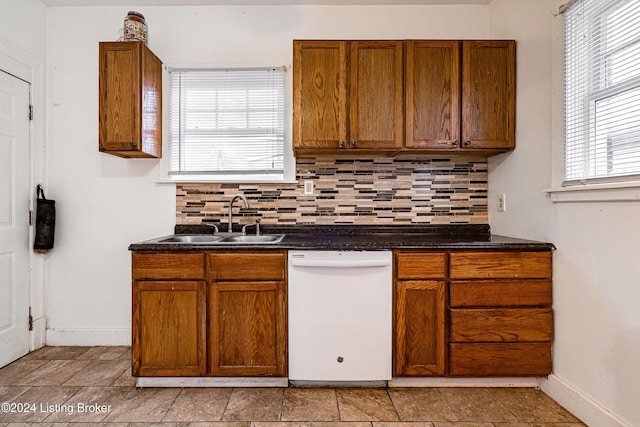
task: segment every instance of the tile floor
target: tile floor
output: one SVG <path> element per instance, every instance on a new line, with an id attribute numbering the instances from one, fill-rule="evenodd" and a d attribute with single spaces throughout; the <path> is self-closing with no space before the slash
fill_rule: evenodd
<path id="1" fill-rule="evenodd" d="M 112 427 L 145 425 L 197 427 L 201 426 L 230 427 L 574 427 L 585 425 L 540 391 L 532 389 L 485 388 L 409 388 L 405 389 L 323 388 L 135 388 L 135 380 L 130 375 L 130 349 L 126 347 L 45 347 L 26 356 L 0 370 L 0 427 L 28 425 L 47 426 L 76 426 L 101 424 Z"/>

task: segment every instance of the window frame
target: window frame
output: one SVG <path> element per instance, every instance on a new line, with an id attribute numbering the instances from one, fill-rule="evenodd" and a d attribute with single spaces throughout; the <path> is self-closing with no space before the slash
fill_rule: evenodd
<path id="1" fill-rule="evenodd" d="M 196 70 L 201 69 L 205 70 L 216 69 L 252 69 L 281 68 L 285 70 L 284 93 L 284 115 L 283 174 L 229 173 L 223 174 L 212 172 L 202 173 L 180 172 L 172 171 L 171 158 L 171 150 L 170 107 L 164 109 L 164 120 L 167 124 L 165 130 L 164 154 L 158 176 L 156 180 L 157 184 L 186 183 L 248 183 L 252 184 L 271 183 L 297 183 L 296 174 L 296 163 L 292 146 L 292 85 L 292 77 L 289 66 L 274 67 L 254 66 L 244 64 L 224 66 L 217 65 L 211 66 L 200 64 L 195 65 L 171 64 L 164 67 L 164 75 L 163 90 L 165 94 L 165 105 L 170 106 L 172 93 L 171 74 L 174 70 Z"/>
<path id="2" fill-rule="evenodd" d="M 583 95 L 582 112 L 578 112 L 581 108 L 575 106 L 581 104 L 572 98 L 573 110 L 569 110 L 566 91 L 567 66 L 562 66 L 562 81 L 564 98 L 562 102 L 563 120 L 562 145 L 562 178 L 560 186 L 570 191 L 579 187 L 596 186 L 601 189 L 608 185 L 618 188 L 620 184 L 640 182 L 640 147 L 634 150 L 633 155 L 639 158 L 634 162 L 638 171 L 627 173 L 615 173 L 612 168 L 616 150 L 611 148 L 613 144 L 609 142 L 603 145 L 596 136 L 597 128 L 595 124 L 597 103 L 634 90 L 640 90 L 640 75 L 607 86 L 607 80 L 611 72 L 606 66 L 606 58 L 617 51 L 631 47 L 640 45 L 640 36 L 627 41 L 620 47 L 609 50 L 603 43 L 606 33 L 603 29 L 604 23 L 608 16 L 621 8 L 623 4 L 604 5 L 602 10 L 584 30 L 584 34 L 600 34 L 586 54 L 588 62 L 593 63 L 594 57 L 602 60 L 600 67 L 602 71 L 594 73 L 590 70 L 587 78 L 582 84 Z M 582 135 L 586 135 L 587 141 L 570 142 L 568 137 L 567 116 L 581 115 Z M 571 176 L 570 167 L 587 169 L 594 171 L 602 164 L 606 165 L 606 175 L 596 172 L 592 174 L 587 172 L 582 176 Z M 566 20 L 562 19 L 563 35 L 562 39 L 563 47 L 562 63 L 566 57 Z M 574 0 L 560 7 L 560 15 L 580 0 Z M 582 162 L 578 161 L 571 163 L 568 159 L 569 155 L 583 157 Z M 633 129 L 620 135 L 622 139 L 631 134 L 638 134 L 637 130 Z M 582 97 L 576 97 L 579 101 Z"/>

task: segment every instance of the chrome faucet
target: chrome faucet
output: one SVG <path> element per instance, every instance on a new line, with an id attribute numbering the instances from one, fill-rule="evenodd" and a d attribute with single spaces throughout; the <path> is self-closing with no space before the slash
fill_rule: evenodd
<path id="1" fill-rule="evenodd" d="M 232 197 L 229 203 L 228 212 L 228 232 L 232 232 L 232 210 L 234 202 L 238 199 L 242 200 L 246 209 L 249 209 L 249 204 L 245 196 L 241 195 L 242 194 L 237 194 Z"/>

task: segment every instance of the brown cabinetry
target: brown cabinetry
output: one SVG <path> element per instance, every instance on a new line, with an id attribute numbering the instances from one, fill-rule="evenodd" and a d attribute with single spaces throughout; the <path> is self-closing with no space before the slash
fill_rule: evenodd
<path id="1" fill-rule="evenodd" d="M 134 253 L 132 257 L 133 277 L 132 316 L 132 371 L 134 376 L 198 376 L 206 374 L 206 291 L 204 254 Z"/>
<path id="2" fill-rule="evenodd" d="M 441 150 L 479 150 L 488 149 L 499 150 L 515 148 L 515 41 L 447 41 L 409 40 L 406 47 L 406 147 L 412 149 Z"/>
<path id="3" fill-rule="evenodd" d="M 122 157 L 145 157 L 158 158 L 162 156 L 162 63 L 143 42 L 100 42 L 99 47 L 99 151 Z"/>
<path id="4" fill-rule="evenodd" d="M 446 367 L 445 301 L 446 285 L 446 254 L 442 252 L 410 251 L 395 251 L 395 332 L 394 355 L 394 375 L 399 376 L 409 375 L 418 376 L 444 375 Z"/>
<path id="5" fill-rule="evenodd" d="M 134 376 L 286 376 L 286 257 L 284 251 L 222 251 L 183 253 L 159 252 L 134 252 L 132 256 L 133 296 L 132 339 L 132 364 Z"/>
<path id="6" fill-rule="evenodd" d="M 294 57 L 294 126 L 293 147 L 295 151 L 335 150 L 358 149 L 362 150 L 399 149 L 403 143 L 403 41 L 305 41 L 295 40 L 293 45 Z"/>
<path id="7" fill-rule="evenodd" d="M 545 375 L 551 373 L 551 342 L 553 338 L 553 313 L 551 307 L 551 252 L 498 252 L 484 251 L 480 252 L 451 252 L 450 257 L 450 376 L 524 376 Z"/>
<path id="8" fill-rule="evenodd" d="M 491 41 L 409 40 L 405 41 L 294 41 L 294 150 L 298 152 L 338 152 L 344 149 L 397 153 L 406 151 L 498 153 L 515 147 L 515 41 Z"/>
<path id="9" fill-rule="evenodd" d="M 286 376 L 286 290 L 285 273 L 286 257 L 285 252 L 237 252 L 231 253 L 209 253 L 210 284 L 209 291 L 209 335 L 210 339 L 209 348 L 210 371 L 213 376 Z"/>

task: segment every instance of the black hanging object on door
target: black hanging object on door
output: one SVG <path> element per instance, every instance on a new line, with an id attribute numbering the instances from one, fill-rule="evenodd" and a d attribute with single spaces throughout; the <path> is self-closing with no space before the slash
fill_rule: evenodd
<path id="1" fill-rule="evenodd" d="M 36 228 L 35 233 L 34 248 L 35 252 L 42 253 L 48 252 L 53 248 L 55 227 L 55 200 L 47 199 L 41 186 L 37 184 Z"/>

